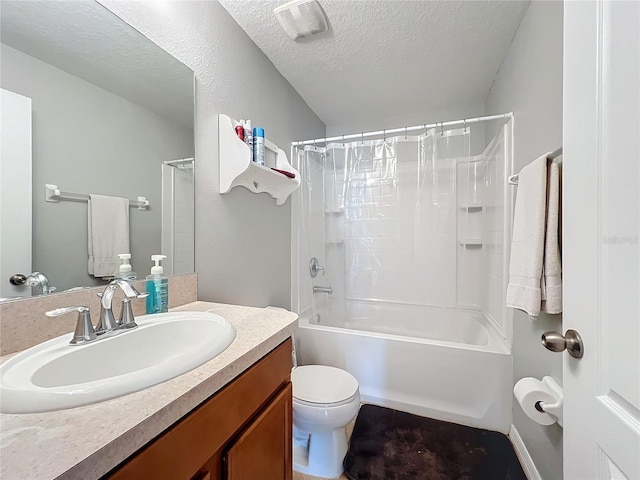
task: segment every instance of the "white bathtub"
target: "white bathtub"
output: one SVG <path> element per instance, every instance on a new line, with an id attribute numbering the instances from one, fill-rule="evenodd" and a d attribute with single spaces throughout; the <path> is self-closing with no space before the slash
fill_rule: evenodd
<path id="1" fill-rule="evenodd" d="M 511 396 L 512 359 L 509 346 L 482 314 L 475 311 L 401 305 L 372 302 L 350 301 L 344 306 L 327 304 L 318 310 L 319 322 L 308 312 L 302 315 L 296 338 L 297 355 L 300 364 L 323 364 L 346 369 L 358 379 L 363 401 L 433 418 L 506 433 L 509 429 L 512 403 Z"/>

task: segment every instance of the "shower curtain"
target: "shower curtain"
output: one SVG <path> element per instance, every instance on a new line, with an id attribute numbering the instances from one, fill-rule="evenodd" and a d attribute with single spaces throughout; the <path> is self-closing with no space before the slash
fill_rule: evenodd
<path id="1" fill-rule="evenodd" d="M 456 181 L 457 165 L 470 158 L 470 131 L 465 129 L 443 131 L 434 128 L 419 136 L 401 136 L 378 140 L 328 144 L 326 148 L 310 147 L 298 151 L 298 158 L 303 180 L 300 224 L 306 241 L 301 247 L 308 250 L 308 258 L 315 256 L 325 268 L 325 276 L 311 280 L 312 284 L 332 286 L 334 299 L 379 301 L 431 306 L 456 307 L 457 205 Z M 327 301 L 327 295 L 315 299 L 318 303 Z"/>

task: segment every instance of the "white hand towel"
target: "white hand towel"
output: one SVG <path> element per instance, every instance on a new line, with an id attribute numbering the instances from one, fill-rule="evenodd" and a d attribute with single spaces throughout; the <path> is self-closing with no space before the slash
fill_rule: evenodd
<path id="1" fill-rule="evenodd" d="M 544 263 L 544 278 L 545 296 L 542 305 L 542 310 L 550 314 L 557 314 L 562 313 L 562 277 L 561 258 L 559 248 L 559 223 L 560 201 L 560 166 L 556 163 L 551 163 L 548 167 L 547 206 Z"/>
<path id="2" fill-rule="evenodd" d="M 120 262 L 118 254 L 130 252 L 129 235 L 129 200 L 124 198 L 96 195 L 90 195 L 88 207 L 88 273 L 96 277 L 111 277 L 117 272 Z"/>
<path id="3" fill-rule="evenodd" d="M 547 177 L 547 153 L 526 166 L 518 175 L 518 188 L 514 216 L 509 275 L 509 283 L 507 288 L 506 306 L 522 310 L 532 316 L 538 316 L 540 312 L 542 297 L 541 285 L 543 262 L 545 233 Z"/>

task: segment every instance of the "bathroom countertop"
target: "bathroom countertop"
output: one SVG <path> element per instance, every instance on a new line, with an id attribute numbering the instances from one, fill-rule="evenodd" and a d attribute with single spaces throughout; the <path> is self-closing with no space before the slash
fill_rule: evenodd
<path id="1" fill-rule="evenodd" d="M 223 353 L 199 367 L 171 380 L 141 391 L 92 405 L 51 412 L 32 414 L 0 414 L 0 476 L 3 480 L 74 479 L 96 479 L 108 472 L 227 384 L 291 335 L 297 326 L 297 314 L 278 308 L 254 308 L 197 301 L 170 311 L 211 311 L 227 319 L 237 330 L 236 339 Z"/>

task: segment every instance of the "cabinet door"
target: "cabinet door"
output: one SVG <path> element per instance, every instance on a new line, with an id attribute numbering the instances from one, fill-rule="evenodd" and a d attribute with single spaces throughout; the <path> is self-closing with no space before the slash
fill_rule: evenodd
<path id="1" fill-rule="evenodd" d="M 225 446 L 241 429 L 242 425 L 250 425 L 246 433 L 253 427 L 250 420 L 258 415 L 258 419 L 266 415 L 283 394 L 288 398 L 288 408 L 284 403 L 279 409 L 284 413 L 280 420 L 273 420 L 275 426 L 280 421 L 281 435 L 288 431 L 289 439 L 288 459 L 284 461 L 291 464 L 291 388 L 285 390 L 283 386 L 290 385 L 292 343 L 290 337 L 232 382 L 181 420 L 104 478 L 111 480 L 203 480 L 220 480 L 222 474 L 221 461 Z M 292 478 L 291 473 L 278 477 L 251 476 L 237 477 L 252 480 L 265 480 L 270 477 L 279 480 Z M 269 398 L 276 398 L 271 403 Z M 272 435 L 269 430 L 265 435 Z"/>
<path id="2" fill-rule="evenodd" d="M 292 388 L 289 382 L 275 398 L 245 430 L 225 453 L 226 475 L 226 480 L 292 480 Z"/>

